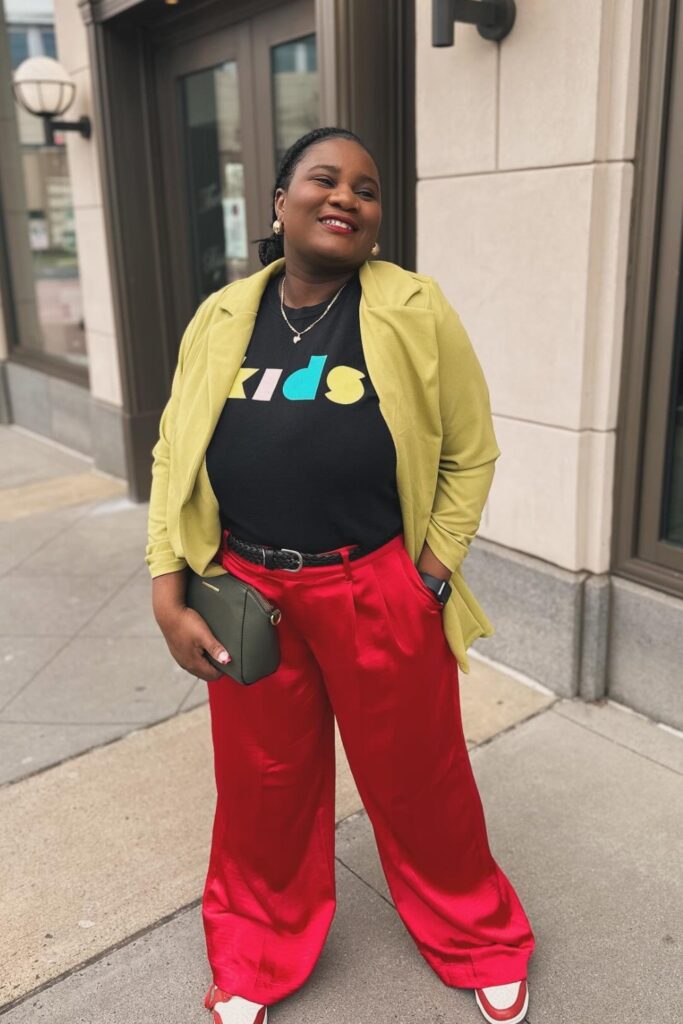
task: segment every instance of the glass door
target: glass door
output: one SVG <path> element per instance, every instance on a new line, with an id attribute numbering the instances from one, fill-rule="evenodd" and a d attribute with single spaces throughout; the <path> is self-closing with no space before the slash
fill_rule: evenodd
<path id="1" fill-rule="evenodd" d="M 248 22 L 168 47 L 158 53 L 156 63 L 163 201 L 160 229 L 167 270 L 167 292 L 174 315 L 173 333 L 178 341 L 187 322 L 201 301 L 218 288 L 252 271 L 253 263 L 247 238 L 256 214 L 256 193 L 248 184 L 257 160 L 253 125 L 255 120 L 250 79 L 251 75 L 250 34 Z"/>
<path id="2" fill-rule="evenodd" d="M 646 153 L 638 192 L 641 198 L 649 193 L 643 174 L 651 175 L 653 194 L 639 213 L 637 273 L 632 286 L 633 303 L 626 322 L 630 323 L 637 317 L 642 335 L 631 337 L 629 394 L 637 395 L 636 416 L 623 416 L 621 458 L 634 482 L 634 545 L 625 528 L 617 524 L 618 536 L 626 555 L 626 568 L 640 578 L 680 597 L 683 593 L 683 62 L 683 18 L 667 29 L 673 33 L 666 44 L 670 57 L 661 74 L 662 109 L 659 115 L 662 136 L 650 158 Z M 631 429 L 640 419 L 641 438 Z M 619 501 L 617 523 L 623 518 Z"/>
<path id="3" fill-rule="evenodd" d="M 314 0 L 296 0 L 224 29 L 165 46 L 157 53 L 156 72 L 164 196 L 162 235 L 166 247 L 170 303 L 175 312 L 173 328 L 177 339 L 200 301 L 218 288 L 261 268 L 256 240 L 271 233 L 271 202 L 278 161 L 295 138 L 319 124 L 320 96 L 317 63 Z"/>
<path id="4" fill-rule="evenodd" d="M 672 358 L 671 389 L 669 399 L 665 464 L 663 478 L 662 523 L 659 538 L 683 549 L 683 259 L 681 257 L 675 277 L 677 284 L 676 307 L 676 317 L 674 331 L 674 346 Z"/>
<path id="5" fill-rule="evenodd" d="M 228 60 L 216 66 L 182 76 L 179 81 L 182 146 L 185 160 L 186 198 L 191 236 L 191 259 L 197 293 L 201 298 L 223 285 L 245 275 L 248 270 L 248 255 L 244 159 L 240 113 L 238 64 L 236 60 Z"/>
<path id="6" fill-rule="evenodd" d="M 318 67 L 317 39 L 314 27 L 314 4 L 308 0 L 286 5 L 255 18 L 252 24 L 252 41 L 255 67 L 259 70 L 255 83 L 257 107 L 261 116 L 257 126 L 259 144 L 265 152 L 270 147 L 271 160 L 263 165 L 263 188 L 266 202 L 270 200 L 276 172 L 283 154 L 295 140 L 313 128 L 320 126 L 320 81 Z"/>

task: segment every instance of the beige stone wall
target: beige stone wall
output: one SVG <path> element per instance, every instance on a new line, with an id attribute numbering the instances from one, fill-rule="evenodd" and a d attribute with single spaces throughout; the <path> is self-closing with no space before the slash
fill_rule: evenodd
<path id="1" fill-rule="evenodd" d="M 106 247 L 106 237 L 102 203 L 102 193 L 97 154 L 97 144 L 94 133 L 88 140 L 76 133 L 67 133 L 67 149 L 73 196 L 87 346 L 92 394 L 103 401 L 118 406 L 122 404 L 121 380 L 114 322 L 110 270 Z M 93 118 L 91 98 L 91 79 L 85 26 L 78 9 L 77 0 L 53 0 L 58 59 L 73 77 L 76 85 L 76 99 L 64 117 L 76 121 L 83 113 Z"/>
<path id="2" fill-rule="evenodd" d="M 643 0 L 518 0 L 516 25 L 501 45 L 483 40 L 473 26 L 456 23 L 454 48 L 431 47 L 431 0 L 417 0 L 417 270 L 435 276 L 461 316 L 481 360 L 490 387 L 496 431 L 502 452 L 479 535 L 568 569 L 600 573 L 609 569 L 614 458 L 633 171 Z"/>

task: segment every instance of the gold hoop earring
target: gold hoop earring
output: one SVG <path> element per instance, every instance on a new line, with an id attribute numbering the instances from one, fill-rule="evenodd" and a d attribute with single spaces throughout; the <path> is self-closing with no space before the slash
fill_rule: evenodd
<path id="1" fill-rule="evenodd" d="M 273 233 L 277 235 L 282 234 L 283 230 L 283 226 L 282 222 L 278 219 L 274 220 L 272 225 Z"/>
<path id="2" fill-rule="evenodd" d="M 380 249 L 379 243 L 375 242 L 371 249 L 371 255 L 375 257 L 379 255 Z"/>

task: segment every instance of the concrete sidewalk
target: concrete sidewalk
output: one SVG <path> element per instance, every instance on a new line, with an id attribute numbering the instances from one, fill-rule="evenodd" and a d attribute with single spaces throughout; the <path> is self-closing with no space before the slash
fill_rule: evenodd
<path id="1" fill-rule="evenodd" d="M 122 483 L 92 471 L 89 463 L 13 428 L 0 428 L 0 569 L 3 585 L 0 594 L 0 864 L 4 917 L 0 938 L 0 1015 L 13 1022 L 209 1022 L 201 1001 L 209 980 L 199 903 L 207 859 L 215 794 L 206 687 L 175 665 L 150 613 L 150 582 L 143 559 L 146 507 L 128 503 Z M 615 705 L 560 700 L 473 657 L 471 675 L 461 674 L 463 718 L 495 856 L 518 890 L 538 940 L 529 971 L 532 1024 L 680 1022 L 683 831 L 683 741 L 680 735 Z M 444 987 L 420 956 L 393 907 L 378 860 L 370 823 L 361 805 L 338 737 L 337 858 L 338 908 L 323 955 L 306 985 L 268 1014 L 274 1024 L 362 1021 L 445 1024 L 482 1020 L 470 992 Z"/>

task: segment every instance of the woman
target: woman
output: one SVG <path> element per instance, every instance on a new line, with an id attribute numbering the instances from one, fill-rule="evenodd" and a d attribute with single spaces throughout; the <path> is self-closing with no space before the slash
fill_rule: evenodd
<path id="1" fill-rule="evenodd" d="M 529 1006 L 525 972 L 535 939 L 516 893 L 492 855 L 461 724 L 458 668 L 469 671 L 466 649 L 474 638 L 494 630 L 463 580 L 460 565 L 478 528 L 498 454 L 485 379 L 464 327 L 433 279 L 376 259 L 381 215 L 380 175 L 369 149 L 349 130 L 321 127 L 298 139 L 284 156 L 273 193 L 273 235 L 258 246 L 264 269 L 213 293 L 199 306 L 183 337 L 171 394 L 155 445 L 146 560 L 152 574 L 154 615 L 178 664 L 208 683 L 217 794 L 211 851 L 202 907 L 208 955 L 214 979 L 204 1000 L 217 1024 L 266 1024 L 268 1007 L 302 986 L 319 957 L 335 911 L 334 716 L 371 826 L 395 906 L 420 952 L 446 985 L 471 988 L 487 1021 L 521 1022 Z M 241 686 L 209 665 L 204 651 L 223 664 L 231 659 L 200 616 L 183 604 L 187 566 L 208 577 L 227 571 L 252 584 L 281 609 L 279 668 L 252 686 Z"/>

